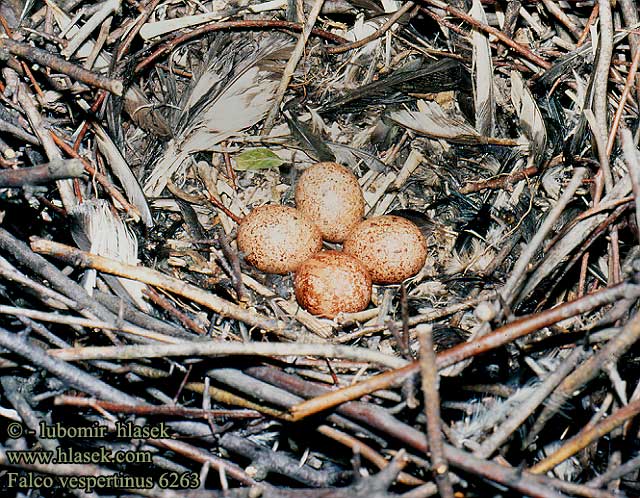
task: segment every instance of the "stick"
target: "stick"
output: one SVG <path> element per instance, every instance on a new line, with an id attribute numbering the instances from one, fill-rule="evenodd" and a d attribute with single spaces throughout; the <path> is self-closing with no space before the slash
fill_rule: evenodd
<path id="1" fill-rule="evenodd" d="M 49 352 L 52 356 L 69 361 L 83 361 L 91 359 L 111 359 L 128 360 L 144 358 L 186 356 L 221 356 L 225 355 L 274 356 L 316 356 L 326 358 L 339 358 L 372 363 L 392 368 L 396 368 L 406 364 L 406 360 L 365 348 L 322 344 L 280 343 L 236 343 L 213 341 L 192 341 L 175 344 L 163 344 L 108 347 L 83 347 L 53 350 Z"/>
<path id="2" fill-rule="evenodd" d="M 65 48 L 61 51 L 61 55 L 67 58 L 74 54 L 100 24 L 117 11 L 120 7 L 120 0 L 106 0 L 95 14 L 90 17 L 85 23 L 76 33 L 71 39 Z"/>
<path id="3" fill-rule="evenodd" d="M 439 380 L 436 363 L 436 358 L 434 350 L 431 326 L 423 324 L 418 327 L 418 337 L 420 344 L 420 368 L 422 375 L 422 388 L 424 395 L 424 400 L 428 441 L 432 468 L 441 498 L 453 498 L 454 494 L 448 471 L 448 464 L 444 453 L 441 428 L 440 405 L 440 399 L 438 389 Z"/>
<path id="4" fill-rule="evenodd" d="M 529 469 L 530 473 L 545 473 L 580 451 L 601 437 L 605 435 L 640 413 L 640 400 L 636 400 L 619 409 L 609 416 L 594 426 L 584 428 L 576 435 L 567 441 L 553 453 Z"/>
<path id="5" fill-rule="evenodd" d="M 440 370 L 466 359 L 504 345 L 526 335 L 563 320 L 617 301 L 622 298 L 640 297 L 640 286 L 628 284 L 619 284 L 534 315 L 525 316 L 470 342 L 463 343 L 437 354 L 437 365 Z M 367 380 L 306 401 L 291 408 L 294 420 L 299 420 L 318 412 L 396 384 L 419 372 L 419 366 L 416 361 L 398 369 L 371 377 Z"/>
<path id="6" fill-rule="evenodd" d="M 636 342 L 640 339 L 640 312 L 629 321 L 617 335 L 613 338 L 596 354 L 582 364 L 559 385 L 550 397 L 548 402 L 526 438 L 531 442 L 542 429 L 546 423 L 562 406 L 566 401 L 577 394 L 583 386 L 598 376 L 607 365 L 615 364 L 622 355 Z"/>
<path id="7" fill-rule="evenodd" d="M 586 173 L 586 169 L 582 168 L 576 168 L 569 184 L 564 190 L 562 195 L 548 215 L 540 228 L 519 257 L 507 281 L 501 291 L 501 295 L 504 301 L 510 306 L 515 299 L 517 293 L 523 282 L 523 277 L 526 273 L 536 252 L 568 204 L 572 199 L 575 192 L 581 184 L 583 178 Z"/>
<path id="8" fill-rule="evenodd" d="M 272 129 L 280 109 L 281 104 L 292 77 L 299 62 L 302 57 L 308 39 L 324 4 L 324 0 L 315 0 L 304 28 L 298 40 L 290 58 L 285 68 L 278 88 L 275 95 L 273 105 L 267 116 L 261 135 L 268 135 Z"/>
<path id="9" fill-rule="evenodd" d="M 28 119 L 32 129 L 43 147 L 49 160 L 54 161 L 61 160 L 62 156 L 49 134 L 42 117 L 36 106 L 34 99 L 26 84 L 20 82 L 18 89 L 17 98 Z M 77 200 L 70 180 L 59 180 L 57 184 L 61 200 L 64 207 L 67 212 L 77 205 Z"/>
<path id="10" fill-rule="evenodd" d="M 22 187 L 28 185 L 36 185 L 45 184 L 53 181 L 65 179 L 81 177 L 85 171 L 81 161 L 74 159 L 68 160 L 57 160 L 34 167 L 15 169 L 17 170 L 0 170 L 0 187 Z"/>
<path id="11" fill-rule="evenodd" d="M 117 96 L 121 96 L 123 91 L 123 85 L 122 81 L 106 77 L 97 73 L 87 70 L 82 67 L 67 61 L 50 53 L 27 44 L 6 38 L 0 38 L 0 49 L 5 49 L 12 54 L 23 58 L 69 76 L 74 79 L 88 85 L 106 90 Z"/>
<path id="12" fill-rule="evenodd" d="M 70 387 L 80 390 L 98 398 L 124 404 L 141 404 L 137 399 L 116 389 L 82 370 L 61 360 L 52 357 L 41 349 L 27 342 L 21 337 L 0 327 L 0 345 L 25 358 L 28 363 L 47 370 Z"/>
<path id="13" fill-rule="evenodd" d="M 159 57 L 170 52 L 177 46 L 191 39 L 196 38 L 210 32 L 220 31 L 228 29 L 275 29 L 297 31 L 301 31 L 305 28 L 298 23 L 279 20 L 243 20 L 239 21 L 218 22 L 201 27 L 182 35 L 177 36 L 164 45 L 160 47 L 136 66 L 135 73 L 139 72 L 154 61 Z M 348 40 L 341 37 L 320 29 L 313 29 L 310 33 L 336 43 L 348 43 Z"/>
<path id="14" fill-rule="evenodd" d="M 607 92 L 611 62 L 613 51 L 613 21 L 610 0 L 598 0 L 599 8 L 599 24 L 600 28 L 598 58 L 595 70 L 594 79 L 593 111 L 596 119 L 597 128 L 592 131 L 599 136 L 598 153 L 600 165 L 603 170 L 607 192 L 612 189 L 613 183 L 606 147 L 608 131 L 607 108 L 608 99 Z"/>
<path id="15" fill-rule="evenodd" d="M 246 309 L 178 279 L 148 268 L 126 264 L 73 248 L 73 247 L 34 237 L 30 240 L 34 251 L 50 255 L 82 268 L 92 268 L 103 272 L 138 281 L 167 290 L 187 298 L 214 311 L 222 316 L 238 320 L 263 330 L 273 332 L 282 337 L 292 340 L 297 340 L 298 334 L 285 330 L 286 324 L 278 320 L 272 319 L 253 311 Z"/>
<path id="16" fill-rule="evenodd" d="M 549 69 L 552 64 L 536 55 L 524 46 L 516 42 L 499 30 L 480 22 L 463 12 L 439 0 L 424 0 L 429 4 L 444 10 L 450 14 L 463 20 L 476 28 L 494 36 L 503 43 L 530 61 L 544 69 Z"/>
<path id="17" fill-rule="evenodd" d="M 393 27 L 394 24 L 406 13 L 415 6 L 415 2 L 409 1 L 399 9 L 378 29 L 374 33 L 359 40 L 350 43 L 328 48 L 327 52 L 331 54 L 340 54 L 352 49 L 359 48 L 380 37 Z"/>

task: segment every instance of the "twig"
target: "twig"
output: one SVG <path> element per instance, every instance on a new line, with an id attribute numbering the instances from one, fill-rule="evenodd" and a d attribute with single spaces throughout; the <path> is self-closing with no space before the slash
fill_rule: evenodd
<path id="1" fill-rule="evenodd" d="M 595 441 L 623 424 L 640 413 L 640 400 L 636 400 L 619 409 L 593 427 L 586 427 L 573 437 L 567 441 L 553 453 L 529 469 L 531 473 L 545 473 L 586 447 Z"/>
<path id="2" fill-rule="evenodd" d="M 10 134 L 18 138 L 23 141 L 32 145 L 39 145 L 38 138 L 17 126 L 2 119 L 0 119 L 0 132 Z"/>
<path id="3" fill-rule="evenodd" d="M 435 478 L 441 498 L 453 498 L 454 494 L 448 471 L 448 464 L 444 454 L 441 427 L 440 406 L 440 399 L 438 389 L 439 379 L 437 370 L 435 353 L 433 348 L 432 327 L 424 324 L 417 327 L 418 338 L 420 343 L 420 357 L 419 361 L 422 378 L 422 387 L 424 398 L 426 421 L 431 463 Z"/>
<path id="4" fill-rule="evenodd" d="M 513 268 L 507 281 L 500 292 L 503 300 L 509 305 L 513 303 L 519 289 L 523 283 L 523 277 L 526 273 L 537 251 L 551 230 L 566 207 L 572 199 L 575 192 L 582 183 L 582 179 L 586 173 L 585 168 L 576 168 L 573 175 L 572 179 L 564 190 L 562 195 L 548 215 L 543 223 L 521 254 Z"/>
<path id="5" fill-rule="evenodd" d="M 91 86 L 106 90 L 117 96 L 121 96 L 123 91 L 123 83 L 119 80 L 106 77 L 94 72 L 87 70 L 82 67 L 67 61 L 46 51 L 39 49 L 28 44 L 5 38 L 0 38 L 0 50 L 4 48 L 12 54 L 64 74 L 76 80 Z"/>
<path id="6" fill-rule="evenodd" d="M 445 443 L 444 448 L 444 454 L 451 465 L 482 476 L 513 488 L 529 496 L 552 497 L 557 498 L 561 496 L 550 487 L 550 480 L 491 462 L 477 458 L 466 452 Z M 337 408 L 339 413 L 359 422 L 363 423 L 395 438 L 409 446 L 421 452 L 427 452 L 427 442 L 423 432 L 400 421 L 390 415 L 388 411 L 379 406 L 367 403 L 357 402 L 348 402 Z M 326 388 L 298 379 L 295 384 L 289 383 L 282 385 L 282 377 L 260 376 L 269 382 L 268 386 L 273 392 L 274 386 L 280 386 L 279 406 L 286 406 L 286 399 L 290 397 L 292 392 L 297 395 L 305 397 L 320 396 L 328 391 Z M 252 394 L 256 391 L 255 386 L 251 386 Z M 253 376 L 257 369 L 250 369 Z M 240 387 L 236 381 L 235 386 Z M 274 397 L 278 394 L 272 393 Z"/>
<path id="7" fill-rule="evenodd" d="M 17 239 L 4 229 L 0 228 L 0 249 L 9 254 L 22 265 L 27 267 L 32 271 L 48 282 L 48 284 L 59 292 L 72 299 L 77 305 L 77 311 L 83 315 L 89 313 L 92 318 L 96 317 L 107 322 L 116 323 L 117 317 L 87 294 L 84 288 L 66 276 L 59 270 L 42 257 L 34 253 L 27 244 Z"/>
<path id="8" fill-rule="evenodd" d="M 59 406 L 67 406 L 99 408 L 112 412 L 117 413 L 135 414 L 140 416 L 151 415 L 157 415 L 180 416 L 188 418 L 224 417 L 235 418 L 257 418 L 262 416 L 259 412 L 251 410 L 206 410 L 179 406 L 163 405 L 158 406 L 141 404 L 131 405 L 110 402 L 94 398 L 90 398 L 65 395 L 59 395 L 54 400 L 54 405 Z"/>
<path id="9" fill-rule="evenodd" d="M 309 37 L 324 4 L 324 0 L 315 0 L 304 27 L 300 36 L 284 69 L 283 74 L 273 100 L 272 106 L 265 120 L 261 135 L 266 136 L 271 132 L 277 116 L 280 111 L 280 106 L 295 70 L 304 52 Z"/>
<path id="10" fill-rule="evenodd" d="M 620 0 L 620 8 L 625 23 L 628 29 L 632 30 L 629 34 L 629 42 L 631 49 L 632 58 L 636 58 L 636 53 L 640 51 L 640 36 L 633 27 L 638 24 L 638 15 L 636 2 L 632 0 Z M 640 84 L 636 84 L 636 103 L 639 99 L 640 95 Z"/>
<path id="11" fill-rule="evenodd" d="M 533 440 L 551 418 L 567 400 L 574 396 L 589 382 L 598 376 L 607 364 L 615 364 L 622 355 L 636 342 L 640 339 L 640 312 L 629 321 L 617 335 L 613 338 L 596 354 L 582 364 L 559 385 L 551 396 L 548 402 L 532 428 L 527 438 L 529 442 Z"/>
<path id="12" fill-rule="evenodd" d="M 462 194 L 467 194 L 480 191 L 486 189 L 505 189 L 511 184 L 516 183 L 527 178 L 537 175 L 539 171 L 537 167 L 533 166 L 520 171 L 509 174 L 502 175 L 492 178 L 475 182 L 470 182 L 464 185 L 459 191 Z"/>
<path id="13" fill-rule="evenodd" d="M 22 379 L 10 376 L 3 376 L 0 380 L 3 390 L 4 395 L 20 416 L 21 420 L 33 431 L 37 438 L 40 445 L 47 451 L 55 451 L 57 446 L 60 446 L 59 440 L 41 437 L 39 429 L 40 424 L 43 420 L 31 407 L 25 398 L 21 389 Z"/>
<path id="14" fill-rule="evenodd" d="M 479 448 L 473 453 L 480 458 L 488 458 L 505 442 L 516 429 L 522 425 L 531 414 L 546 400 L 548 396 L 555 388 L 573 369 L 580 360 L 584 353 L 578 346 L 567 359 L 566 357 L 553 373 L 549 375 L 530 397 L 518 406 L 518 410 L 511 414 L 488 438 L 484 440 Z"/>
<path id="15" fill-rule="evenodd" d="M 304 26 L 294 22 L 275 20 L 244 20 L 238 21 L 218 22 L 195 29 L 187 33 L 175 37 L 166 44 L 160 47 L 138 64 L 134 71 L 138 73 L 154 61 L 159 57 L 170 52 L 177 46 L 187 41 L 201 36 L 207 33 L 224 30 L 233 29 L 276 29 L 302 32 Z M 348 40 L 323 30 L 317 29 L 312 29 L 311 34 L 321 37 L 336 43 L 348 43 Z"/>
<path id="16" fill-rule="evenodd" d="M 0 170 L 0 187 L 22 187 L 28 185 L 36 185 L 45 184 L 57 180 L 81 177 L 84 172 L 84 168 L 81 162 L 72 158 L 71 160 L 59 160 L 33 167 L 16 169 L 17 170 Z"/>
<path id="17" fill-rule="evenodd" d="M 273 472 L 290 478 L 302 484 L 314 487 L 325 487 L 329 485 L 334 485 L 346 477 L 344 473 L 312 468 L 308 465 L 301 465 L 299 461 L 286 453 L 274 451 L 267 447 L 255 443 L 248 439 L 229 432 L 221 437 L 219 443 L 222 448 L 250 459 L 254 468 L 265 477 L 267 473 Z"/>
<path id="18" fill-rule="evenodd" d="M 195 321 L 183 312 L 179 310 L 167 299 L 151 288 L 148 287 L 143 290 L 143 294 L 147 296 L 150 300 L 179 320 L 187 328 L 200 335 L 206 334 L 206 330 L 195 322 Z"/>
<path id="19" fill-rule="evenodd" d="M 581 35 L 581 30 L 576 27 L 574 23 L 572 23 L 568 16 L 564 12 L 557 3 L 551 0 L 541 0 L 546 9 L 566 28 L 573 34 L 576 39 L 579 39 Z"/>
<path id="20" fill-rule="evenodd" d="M 79 159 L 82 163 L 86 171 L 110 194 L 112 198 L 120 204 L 123 208 L 133 219 L 137 221 L 141 219 L 140 213 L 137 207 L 127 201 L 124 197 L 111 182 L 106 176 L 100 173 L 91 165 L 89 161 L 85 159 L 81 156 L 52 131 L 50 131 L 50 134 L 56 144 L 67 154 L 73 158 Z"/>
<path id="21" fill-rule="evenodd" d="M 60 52 L 64 57 L 68 58 L 73 55 L 88 38 L 95 29 L 104 21 L 118 10 L 120 6 L 120 0 L 107 0 L 101 4 L 99 9 L 88 19 L 69 41 L 66 47 Z"/>
<path id="22" fill-rule="evenodd" d="M 232 248 L 229 239 L 222 229 L 218 233 L 218 239 L 222 253 L 227 260 L 231 269 L 231 275 L 238 301 L 243 302 L 249 302 L 249 297 L 242 278 L 242 274 L 238 252 Z"/>
<path id="23" fill-rule="evenodd" d="M 598 17 L 599 11 L 599 4 L 595 3 L 593 7 L 592 11 L 585 25 L 581 34 L 576 43 L 576 47 L 581 47 L 589 36 L 591 28 L 595 22 L 596 18 Z"/>
<path id="24" fill-rule="evenodd" d="M 634 82 L 640 60 L 640 49 L 635 52 L 626 80 L 624 88 L 620 98 L 618 107 L 617 107 L 608 137 L 606 149 L 606 154 L 610 156 L 615 142 L 615 138 L 619 127 L 621 118 L 628 98 L 630 93 L 631 87 Z"/>
<path id="25" fill-rule="evenodd" d="M 286 330 L 286 324 L 241 307 L 228 301 L 178 279 L 148 268 L 126 264 L 83 251 L 61 244 L 34 237 L 31 241 L 33 249 L 37 252 L 48 254 L 77 266 L 87 268 L 93 268 L 103 272 L 143 282 L 169 291 L 190 299 L 216 312 L 222 316 L 239 320 L 257 328 L 272 332 L 285 338 L 293 340 L 297 339 L 298 335 Z"/>
<path id="26" fill-rule="evenodd" d="M 430 311 L 409 318 L 407 325 L 413 327 L 419 324 L 434 321 L 459 312 L 471 308 L 488 299 L 492 299 L 496 296 L 492 294 L 481 298 L 470 299 L 461 303 L 454 304 L 443 308 Z M 384 331 L 389 328 L 389 323 L 386 324 L 364 327 L 352 333 L 341 335 L 333 340 L 336 343 L 349 343 L 358 338 L 367 335 Z M 397 321 L 392 324 L 399 329 L 404 327 L 403 321 Z M 378 311 L 373 316 L 378 316 Z M 349 320 L 346 325 L 350 324 Z"/>
<path id="27" fill-rule="evenodd" d="M 388 461 L 369 446 L 352 436 L 327 425 L 319 425 L 316 430 L 321 434 L 351 449 L 353 453 L 358 453 L 375 465 L 380 469 L 384 468 L 388 465 Z M 423 484 L 423 481 L 402 471 L 398 476 L 398 482 L 402 484 L 417 486 Z"/>
<path id="28" fill-rule="evenodd" d="M 531 52 L 529 49 L 513 40 L 499 30 L 478 21 L 467 14 L 439 0 L 425 0 L 425 2 L 436 7 L 444 10 L 450 14 L 463 20 L 474 27 L 489 34 L 493 35 L 499 40 L 519 54 L 544 69 L 549 69 L 552 64 Z"/>
<path id="29" fill-rule="evenodd" d="M 327 52 L 331 54 L 339 54 L 365 45 L 385 34 L 399 19 L 415 6 L 414 1 L 408 1 L 400 8 L 379 28 L 373 33 L 359 40 L 334 47 L 327 48 Z"/>
<path id="30" fill-rule="evenodd" d="M 617 467 L 610 469 L 604 473 L 597 476 L 586 483 L 588 486 L 597 487 L 603 486 L 613 480 L 620 478 L 637 470 L 640 466 L 640 454 L 634 457 L 623 464 Z"/>
<path id="31" fill-rule="evenodd" d="M 341 358 L 368 362 L 394 368 L 406 364 L 406 360 L 364 348 L 323 344 L 279 343 L 238 343 L 211 341 L 191 341 L 177 344 L 167 345 L 156 344 L 152 345 L 107 347 L 83 347 L 53 350 L 48 352 L 53 356 L 69 361 L 82 361 L 92 359 L 112 359 L 127 360 L 143 358 L 185 356 L 222 356 L 226 355 L 259 356 L 314 356 L 328 358 Z"/>
<path id="32" fill-rule="evenodd" d="M 0 345 L 25 358 L 27 362 L 48 371 L 69 386 L 99 398 L 124 404 L 139 404 L 139 401 L 129 395 L 122 392 L 78 368 L 63 361 L 52 357 L 42 350 L 30 344 L 17 335 L 0 327 Z"/>
<path id="33" fill-rule="evenodd" d="M 634 144 L 634 140 L 631 132 L 627 129 L 622 129 L 620 135 L 623 153 L 631 181 L 635 207 L 637 231 L 640 231 L 640 155 Z M 640 50 L 636 53 L 640 55 Z"/>
<path id="34" fill-rule="evenodd" d="M 37 320 L 56 323 L 109 330 L 119 330 L 126 333 L 164 343 L 175 343 L 180 342 L 180 340 L 138 327 L 126 324 L 112 324 L 108 322 L 52 313 L 44 312 L 36 310 L 0 305 L 0 314 L 20 316 L 25 316 Z"/>
<path id="35" fill-rule="evenodd" d="M 228 462 L 214 455 L 210 452 L 179 440 L 163 439 L 148 439 L 147 443 L 160 448 L 164 448 L 174 452 L 187 458 L 202 463 L 209 462 L 211 466 L 224 472 L 233 478 L 245 485 L 251 486 L 257 484 L 254 480 L 246 474 L 246 472 L 236 465 Z"/>
<path id="36" fill-rule="evenodd" d="M 149 18 L 153 13 L 160 2 L 160 0 L 153 0 L 144 6 L 144 10 L 136 21 L 135 25 L 129 30 L 125 38 L 119 46 L 116 56 L 116 60 L 120 61 L 127 52 L 133 41 L 138 34 L 143 25 L 147 22 Z"/>
<path id="37" fill-rule="evenodd" d="M 563 320 L 617 301 L 624 297 L 640 297 L 640 287 L 628 284 L 619 284 L 534 315 L 525 316 L 472 341 L 460 344 L 437 354 L 437 367 L 441 369 L 482 353 L 504 345 L 526 335 Z M 296 421 L 318 412 L 396 384 L 419 371 L 419 364 L 414 362 L 398 369 L 371 377 L 364 381 L 329 393 L 292 407 L 292 413 Z"/>
<path id="38" fill-rule="evenodd" d="M 598 153 L 601 168 L 603 169 L 606 187 L 608 192 L 612 189 L 613 183 L 606 147 L 608 132 L 608 120 L 607 115 L 608 99 L 607 92 L 610 68 L 613 51 L 613 21 L 610 0 L 598 0 L 599 8 L 599 28 L 600 26 L 598 57 L 594 74 L 593 91 L 593 110 L 596 120 L 597 128 L 592 131 L 599 136 Z"/>
<path id="39" fill-rule="evenodd" d="M 63 158 L 48 132 L 45 126 L 43 118 L 37 109 L 33 98 L 26 84 L 19 83 L 17 97 L 20 104 L 26 114 L 32 129 L 40 141 L 50 161 L 57 161 Z M 57 184 L 59 191 L 61 200 L 66 211 L 68 212 L 77 204 L 77 200 L 73 191 L 71 180 L 59 180 Z"/>

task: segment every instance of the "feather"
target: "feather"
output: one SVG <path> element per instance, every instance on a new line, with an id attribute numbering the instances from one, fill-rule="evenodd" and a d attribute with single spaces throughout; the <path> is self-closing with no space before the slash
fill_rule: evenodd
<path id="1" fill-rule="evenodd" d="M 541 157 L 544 153 L 547 140 L 547 134 L 542 115 L 531 93 L 525 84 L 519 72 L 511 71 L 511 98 L 520 122 L 524 134 L 530 143 L 530 157 L 535 159 Z"/>
<path id="2" fill-rule="evenodd" d="M 475 126 L 477 131 L 482 135 L 489 136 L 493 136 L 495 129 L 495 103 L 493 73 L 493 69 L 490 46 L 488 36 L 478 30 L 474 30 L 472 34 L 473 57 L 472 61 L 474 80 Z M 487 24 L 487 19 L 480 0 L 473 0 L 470 15 L 485 25 Z"/>
<path id="3" fill-rule="evenodd" d="M 463 443 L 467 441 L 479 442 L 487 436 L 496 427 L 506 419 L 524 402 L 529 398 L 540 383 L 535 380 L 518 389 L 509 397 L 505 399 L 492 397 L 488 397 L 483 400 L 477 400 L 473 405 L 473 409 L 472 413 L 461 420 L 455 423 L 452 429 L 457 438 Z"/>
<path id="4" fill-rule="evenodd" d="M 558 268 L 564 265 L 572 252 L 585 241 L 590 234 L 606 219 L 607 214 L 600 213 L 580 221 L 571 227 L 562 238 L 562 243 L 555 244 L 551 248 L 547 250 L 543 260 L 538 264 L 535 270 L 529 278 L 518 299 L 520 303 L 531 296 L 541 282 L 550 275 Z M 619 179 L 612 190 L 601 201 L 603 204 L 626 196 L 630 194 L 632 190 L 631 181 L 629 175 L 625 175 L 623 178 Z"/>
<path id="5" fill-rule="evenodd" d="M 331 150 L 324 141 L 319 133 L 315 133 L 313 129 L 301 121 L 287 110 L 283 114 L 286 119 L 293 137 L 297 139 L 301 146 L 310 156 L 319 161 L 329 161 L 336 162 L 335 156 Z"/>
<path id="6" fill-rule="evenodd" d="M 222 141 L 255 125 L 263 119 L 273 104 L 276 91 L 288 52 L 282 43 L 274 43 L 275 37 L 266 37 L 257 48 L 243 39 L 229 44 L 221 54 L 217 43 L 209 55 L 209 61 L 201 75 L 197 78 L 191 91 L 187 94 L 173 139 L 168 144 L 162 156 L 147 178 L 144 188 L 146 194 L 155 197 L 159 196 L 169 179 L 174 175 L 183 173 L 188 158 L 196 152 L 212 150 Z"/>
<path id="7" fill-rule="evenodd" d="M 89 200 L 75 207 L 70 213 L 73 221 L 72 228 L 72 236 L 78 247 L 83 250 L 129 264 L 137 264 L 138 243 L 135 236 L 120 218 L 112 212 L 107 201 L 103 200 Z M 108 275 L 104 275 L 105 280 L 118 296 L 134 303 L 141 309 L 145 311 L 149 311 L 149 304 L 144 300 L 142 292 L 146 285 L 140 282 L 123 278 L 118 278 Z M 96 282 L 96 272 L 91 269 L 85 281 L 85 286 L 90 293 Z"/>
<path id="8" fill-rule="evenodd" d="M 120 182 L 132 204 L 136 206 L 140 212 L 143 221 L 147 227 L 153 227 L 153 219 L 147 201 L 139 183 L 122 154 L 102 127 L 96 124 L 94 127 L 97 145 L 100 150 L 105 157 L 112 171 Z"/>
<path id="9" fill-rule="evenodd" d="M 484 143 L 483 138 L 472 126 L 467 123 L 460 117 L 449 117 L 437 103 L 418 100 L 418 112 L 403 110 L 390 113 L 390 119 L 403 127 L 411 129 L 420 134 L 432 138 L 443 139 L 458 143 L 471 144 Z"/>

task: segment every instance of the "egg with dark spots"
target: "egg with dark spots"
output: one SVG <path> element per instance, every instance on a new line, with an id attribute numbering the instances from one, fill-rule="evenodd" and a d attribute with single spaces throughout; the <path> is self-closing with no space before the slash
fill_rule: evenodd
<path id="1" fill-rule="evenodd" d="M 333 318 L 340 313 L 361 311 L 367 307 L 371 299 L 372 283 L 370 276 L 363 264 L 355 258 L 339 251 L 328 250 L 317 253 L 302 264 L 295 274 L 294 283 L 296 299 L 300 305 L 312 314 L 328 318 Z"/>
<path id="2" fill-rule="evenodd" d="M 322 162 L 314 165 L 303 172 L 296 186 L 295 193 L 296 207 L 317 225 L 324 239 L 331 242 L 342 242 L 347 236 L 351 229 L 361 221 L 364 215 L 365 202 L 361 188 L 355 175 L 348 168 L 333 162 Z"/>
<path id="3" fill-rule="evenodd" d="M 266 205 L 253 210 L 243 219 L 238 228 L 237 239 L 238 248 L 250 264 L 267 273 L 284 274 L 295 271 L 299 265 L 322 248 L 322 238 L 319 230 L 309 219 L 295 208 L 277 205 Z"/>
<path id="4" fill-rule="evenodd" d="M 425 237 L 415 224 L 403 217 L 390 215 L 385 215 L 367 219 L 354 228 L 345 241 L 343 246 L 344 252 L 360 260 L 368 270 L 374 283 L 381 284 L 391 284 L 398 283 L 418 273 L 425 264 L 427 253 L 427 245 Z"/>

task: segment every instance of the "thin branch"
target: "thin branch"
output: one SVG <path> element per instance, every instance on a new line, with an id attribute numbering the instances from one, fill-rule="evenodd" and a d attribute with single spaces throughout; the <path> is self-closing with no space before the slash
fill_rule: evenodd
<path id="1" fill-rule="evenodd" d="M 26 43 L 19 42 L 8 38 L 0 38 L 0 50 L 4 49 L 12 54 L 41 65 L 68 76 L 87 85 L 106 90 L 117 96 L 121 96 L 123 91 L 123 83 L 119 80 L 106 77 L 95 72 L 90 71 L 50 53 L 32 46 Z"/>
<path id="2" fill-rule="evenodd" d="M 577 394 L 589 382 L 598 376 L 603 369 L 609 364 L 615 364 L 622 355 L 635 343 L 640 339 L 640 312 L 629 321 L 617 335 L 613 338 L 596 354 L 582 364 L 557 387 L 528 435 L 527 440 L 531 442 L 566 401 Z"/>
<path id="3" fill-rule="evenodd" d="M 410 10 L 416 5 L 413 1 L 408 1 L 389 18 L 383 25 L 370 35 L 359 40 L 334 47 L 327 48 L 327 52 L 331 54 L 339 54 L 357 48 L 361 47 L 379 38 L 392 28 L 395 23 Z"/>
<path id="4" fill-rule="evenodd" d="M 495 36 L 499 40 L 513 50 L 530 61 L 544 69 L 550 69 L 552 64 L 536 55 L 523 45 L 516 42 L 501 31 L 478 21 L 464 12 L 452 7 L 448 4 L 439 0 L 425 0 L 425 2 L 436 7 L 444 10 L 450 14 L 458 18 L 463 20 L 475 28 Z"/>
<path id="5" fill-rule="evenodd" d="M 21 187 L 29 185 L 39 185 L 44 184 L 58 180 L 81 177 L 84 173 L 84 168 L 81 162 L 72 158 L 71 160 L 58 160 L 32 167 L 12 170 L 0 170 L 0 187 Z"/>
<path id="6" fill-rule="evenodd" d="M 621 284 L 602 290 L 537 314 L 522 317 L 484 336 L 438 353 L 437 362 L 439 370 L 469 358 L 507 344 L 519 338 L 566 319 L 617 301 L 622 298 L 640 298 L 640 287 L 629 284 Z M 292 415 L 296 421 L 318 412 L 348 401 L 356 399 L 381 389 L 385 389 L 400 382 L 419 371 L 419 363 L 413 362 L 398 369 L 371 377 L 364 381 L 326 394 L 292 407 Z"/>
<path id="7" fill-rule="evenodd" d="M 227 355 L 258 356 L 314 356 L 328 358 L 340 358 L 368 362 L 393 368 L 406 364 L 406 360 L 365 348 L 322 344 L 280 343 L 238 343 L 211 341 L 192 341 L 169 345 L 164 344 L 124 346 L 112 347 L 81 347 L 65 349 L 58 349 L 48 352 L 53 356 L 69 361 L 82 361 L 92 359 L 113 359 L 126 360 L 159 357 L 194 356 L 223 356 Z"/>
<path id="8" fill-rule="evenodd" d="M 453 498 L 454 494 L 449 475 L 447 459 L 444 454 L 441 428 L 440 405 L 440 399 L 438 389 L 439 380 L 434 349 L 431 325 L 418 325 L 418 337 L 420 344 L 420 368 L 422 376 L 422 388 L 424 395 L 425 412 L 427 424 L 427 435 L 429 443 L 430 455 L 432 468 L 441 498 Z"/>
<path id="9" fill-rule="evenodd" d="M 280 106 L 284 97 L 292 77 L 304 52 L 309 37 L 324 4 L 324 0 L 315 0 L 303 30 L 284 69 L 283 74 L 275 94 L 272 106 L 266 118 L 264 126 L 261 133 L 264 136 L 269 135 L 275 123 L 275 119 L 280 111 Z"/>
<path id="10" fill-rule="evenodd" d="M 169 276 L 148 268 L 126 264 L 107 258 L 73 248 L 73 247 L 34 237 L 30 240 L 34 251 L 50 255 L 82 268 L 92 268 L 110 274 L 138 281 L 164 289 L 187 298 L 214 311 L 222 316 L 239 320 L 251 326 L 275 333 L 291 340 L 297 339 L 298 335 L 286 330 L 286 324 L 282 322 L 241 307 L 235 304 L 176 278 Z"/>
<path id="11" fill-rule="evenodd" d="M 580 432 L 570 439 L 565 442 L 561 447 L 528 470 L 533 473 L 545 473 L 588 446 L 598 439 L 612 431 L 640 413 L 640 400 L 636 400 L 619 409 L 594 426 L 583 428 Z"/>

